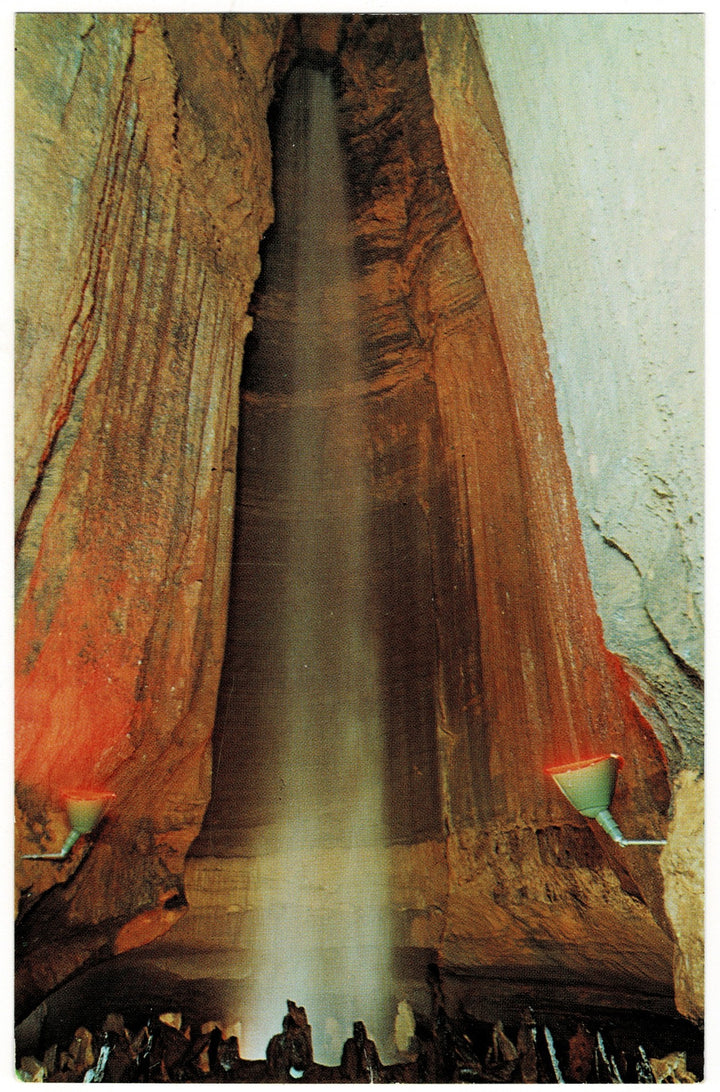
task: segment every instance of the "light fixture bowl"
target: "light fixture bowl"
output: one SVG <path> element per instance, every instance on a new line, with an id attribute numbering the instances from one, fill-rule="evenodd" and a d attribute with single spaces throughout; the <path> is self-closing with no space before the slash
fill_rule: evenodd
<path id="1" fill-rule="evenodd" d="M 81 834 L 88 834 L 94 829 L 111 801 L 117 797 L 115 793 L 97 790 L 81 790 L 64 791 L 63 795 L 71 828 Z"/>
<path id="2" fill-rule="evenodd" d="M 609 809 L 615 788 L 617 773 L 623 762 L 622 756 L 609 754 L 575 762 L 552 768 L 548 768 L 547 773 L 551 775 L 560 790 L 583 817 L 596 818 L 600 813 Z"/>

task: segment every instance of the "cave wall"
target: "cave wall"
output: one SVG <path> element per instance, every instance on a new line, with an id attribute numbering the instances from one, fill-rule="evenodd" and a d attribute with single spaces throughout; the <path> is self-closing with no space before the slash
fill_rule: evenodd
<path id="1" fill-rule="evenodd" d="M 18 19 L 18 556 L 18 851 L 26 853 L 63 835 L 58 789 L 91 780 L 115 790 L 118 800 L 91 853 L 60 864 L 18 862 L 22 934 L 19 993 L 26 1006 L 85 962 L 153 940 L 186 913 L 184 860 L 210 797 L 210 743 L 225 635 L 237 434 L 237 391 L 260 239 L 271 218 L 269 142 L 265 120 L 285 16 L 29 16 Z M 409 17 L 389 34 L 384 21 L 354 17 L 346 37 L 349 78 L 345 126 L 355 187 L 354 212 L 376 370 L 373 393 L 383 410 L 374 436 L 382 482 L 378 526 L 396 532 L 378 543 L 378 566 L 389 597 L 399 589 L 388 571 L 414 540 L 424 608 L 416 613 L 432 674 L 424 679 L 423 707 L 432 702 L 443 815 L 440 831 L 430 838 L 426 816 L 407 816 L 392 854 L 403 945 L 438 952 L 457 969 L 549 976 L 560 971 L 597 984 L 611 963 L 620 992 L 667 990 L 673 949 L 656 858 L 626 862 L 568 810 L 541 775 L 542 763 L 576 755 L 587 746 L 620 749 L 629 761 L 617 802 L 619 818 L 661 834 L 668 803 L 665 759 L 631 696 L 631 679 L 605 647 L 588 577 L 542 330 L 503 133 L 468 18 Z M 395 768 L 413 774 L 412 707 L 406 708 L 398 735 L 409 758 Z M 167 936 L 206 935 L 209 918 L 185 916 Z M 400 614 L 387 636 L 389 655 L 403 656 Z M 619 941 L 611 954 L 596 947 L 597 932 Z M 264 897 L 248 879 L 247 902 Z M 403 102 L 422 87 L 414 107 Z"/>
<path id="2" fill-rule="evenodd" d="M 652 698 L 648 712 L 658 732 L 677 741 L 687 765 L 702 767 L 703 591 L 704 203 L 703 20 L 701 15 L 482 15 L 476 20 L 505 131 L 523 217 L 523 231 L 536 287 L 593 587 L 607 642 L 632 668 Z"/>
<path id="3" fill-rule="evenodd" d="M 702 1008 L 702 915 L 696 901 L 702 885 L 704 661 L 704 27 L 702 14 L 477 15 L 475 19 L 502 121 L 523 217 L 523 234 L 536 289 L 593 590 L 608 647 L 619 655 L 636 684 L 635 697 L 663 743 L 672 769 L 688 768 L 676 783 L 676 810 L 696 815 L 696 820 L 672 828 L 673 847 L 662 857 L 668 891 L 684 890 L 684 899 L 667 898 L 677 910 L 683 901 L 697 910 L 672 917 L 681 933 L 693 922 L 694 973 L 681 969 L 683 1003 L 691 1012 Z M 686 885 L 674 866 L 677 853 L 691 861 L 695 878 Z"/>
<path id="4" fill-rule="evenodd" d="M 117 795 L 108 829 L 85 862 L 81 851 L 62 863 L 18 861 L 17 885 L 23 913 L 50 887 L 39 917 L 18 944 L 18 997 L 41 995 L 87 959 L 141 942 L 169 927 L 185 907 L 181 868 L 210 796 L 210 741 L 224 641 L 237 441 L 237 397 L 250 293 L 258 274 L 258 242 L 271 218 L 269 140 L 264 119 L 272 87 L 266 76 L 284 18 L 273 15 L 225 20 L 221 16 L 23 15 L 17 17 L 17 566 L 18 584 L 16 714 L 17 843 L 19 853 L 57 848 L 64 835 L 63 789 L 108 787 Z M 38 953 L 34 971 L 22 959 L 29 950 Z"/>

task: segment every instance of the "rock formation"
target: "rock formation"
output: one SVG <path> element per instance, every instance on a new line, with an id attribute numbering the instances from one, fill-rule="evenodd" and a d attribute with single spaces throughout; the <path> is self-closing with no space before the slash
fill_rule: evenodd
<path id="1" fill-rule="evenodd" d="M 428 953 L 460 976 L 540 981 L 619 1005 L 670 995 L 674 960 L 681 1008 L 699 1016 L 697 937 L 673 894 L 700 872 L 695 858 L 682 860 L 687 833 L 677 813 L 665 859 L 675 881 L 665 890 L 659 853 L 622 851 L 572 811 L 542 771 L 550 764 L 612 749 L 626 758 L 613 809 L 622 827 L 638 835 L 665 837 L 678 755 L 667 756 L 641 710 L 650 698 L 606 648 L 589 578 L 502 126 L 470 21 L 463 16 L 354 16 L 312 28 L 284 15 L 23 15 L 18 17 L 17 396 L 17 753 L 18 1016 L 82 967 L 164 937 L 156 951 L 198 950 L 211 932 L 216 949 L 242 950 L 243 919 L 263 898 L 263 865 L 236 854 L 244 823 L 259 820 L 217 775 L 218 796 L 211 801 L 212 734 L 230 609 L 249 665 L 268 636 L 252 587 L 230 587 L 238 447 L 239 387 L 264 234 L 274 217 L 268 109 L 301 43 L 337 53 L 338 102 L 347 164 L 365 343 L 363 382 L 375 492 L 371 549 L 383 670 L 393 919 L 398 951 Z M 19 855 L 56 847 L 65 835 L 61 790 L 88 786 L 112 789 L 117 798 L 102 828 L 61 863 L 22 860 Z M 240 776 L 252 777 L 253 753 L 282 746 L 282 738 L 254 738 L 252 725 L 231 752 Z M 271 437 L 273 396 L 259 378 L 250 430 L 259 444 Z M 258 534 L 266 528 L 274 497 L 267 495 L 247 522 Z M 230 914 L 229 860 L 244 898 Z M 280 306 L 271 293 L 258 284 L 253 308 Z M 262 702 L 247 671 L 247 702 Z M 262 564 L 262 538 L 251 546 Z"/>

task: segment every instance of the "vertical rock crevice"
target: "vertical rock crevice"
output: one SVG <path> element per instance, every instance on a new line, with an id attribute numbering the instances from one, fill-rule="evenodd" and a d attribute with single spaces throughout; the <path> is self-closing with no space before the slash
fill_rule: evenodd
<path id="1" fill-rule="evenodd" d="M 457 972 L 558 977 L 602 997 L 607 966 L 623 967 L 614 996 L 665 995 L 671 988 L 672 949 L 657 858 L 625 858 L 569 810 L 542 773 L 545 765 L 598 750 L 619 750 L 627 761 L 614 805 L 622 827 L 660 837 L 666 825 L 670 788 L 662 749 L 634 703 L 627 674 L 605 647 L 590 585 L 503 131 L 472 30 L 464 16 L 353 16 L 318 29 L 317 49 L 335 42 L 341 136 L 346 154 L 364 349 L 359 385 L 368 421 L 365 444 L 374 485 L 370 537 L 384 735 L 393 935 L 398 951 L 429 953 Z M 20 1012 L 83 964 L 162 936 L 153 949 L 177 959 L 203 945 L 215 926 L 222 951 L 243 951 L 245 919 L 263 900 L 244 843 L 265 808 L 260 771 L 283 740 L 263 738 L 248 720 L 232 749 L 249 789 L 224 814 L 220 791 L 210 807 L 210 745 L 225 643 L 239 444 L 237 521 L 263 554 L 269 527 L 289 513 L 251 489 L 253 445 L 271 446 L 279 392 L 253 389 L 251 351 L 245 356 L 245 417 L 237 393 L 251 312 L 284 305 L 260 274 L 260 241 L 272 218 L 270 146 L 266 118 L 273 93 L 301 44 L 298 26 L 283 15 L 104 16 L 86 33 L 86 48 L 53 138 L 57 153 L 73 143 L 76 110 L 93 117 L 84 88 L 99 79 L 104 52 L 118 59 L 95 106 L 104 140 L 88 150 L 73 237 L 95 239 L 89 251 L 78 245 L 70 290 L 57 314 L 86 314 L 95 324 L 74 400 L 57 393 L 58 374 L 73 374 L 78 357 L 69 339 L 31 319 L 40 288 L 27 241 L 19 266 L 26 331 L 20 419 L 43 480 L 20 546 L 19 571 L 26 582 L 18 613 L 18 852 L 44 847 L 63 823 L 58 791 L 89 780 L 113 788 L 118 800 L 93 849 L 63 866 L 61 885 L 33 862 L 20 862 Z M 263 602 L 254 600 L 253 572 L 245 571 L 237 618 L 248 702 L 262 706 L 252 667 L 267 653 Z M 56 46 L 29 42 L 39 16 L 23 16 L 18 31 L 29 71 Z M 241 908 L 231 924 L 217 902 L 232 886 L 223 859 L 240 869 Z M 33 164 L 43 143 L 29 123 L 22 163 Z M 68 406 L 62 444 L 50 440 L 59 404 Z M 43 928 L 69 940 L 61 956 Z M 187 869 L 184 857 L 207 815 Z M 84 305 L 83 282 L 96 286 Z"/>
<path id="2" fill-rule="evenodd" d="M 485 118 L 468 117 L 447 93 L 463 76 L 437 72 L 437 49 L 452 51 L 453 34 L 440 46 L 414 16 L 389 20 L 357 16 L 345 21 L 338 61 L 339 108 L 347 157 L 363 320 L 364 356 L 359 378 L 372 401 L 368 445 L 374 453 L 375 495 L 371 550 L 381 648 L 390 843 L 406 845 L 393 894 L 394 933 L 399 951 L 433 945 L 445 965 L 473 974 L 481 966 L 499 971 L 485 944 L 493 915 L 512 943 L 497 942 L 498 959 L 550 973 L 553 929 L 573 938 L 572 981 L 601 993 L 606 960 L 627 961 L 622 988 L 661 994 L 670 988 L 671 947 L 657 860 L 624 860 L 609 844 L 592 859 L 573 857 L 578 875 L 551 864 L 540 848 L 551 836 L 562 845 L 585 831 L 543 773 L 544 765 L 599 750 L 621 750 L 628 763 L 615 805 L 621 818 L 661 835 L 670 796 L 662 751 L 634 704 L 623 669 L 606 651 L 587 575 L 529 268 L 523 250 L 517 205 L 489 88 L 484 95 Z M 226 792 L 213 801 L 192 867 L 198 884 L 206 872 L 233 872 L 232 854 L 269 815 L 265 776 L 283 742 L 242 715 L 230 752 L 224 735 L 223 763 L 250 776 L 247 793 Z M 281 498 L 256 494 L 252 454 L 238 509 L 246 563 L 238 594 L 238 666 L 244 703 L 268 704 L 256 670 L 268 646 L 242 619 L 265 618 L 247 559 L 284 534 Z M 267 451 L 277 393 L 264 392 L 251 355 L 242 435 L 249 451 Z M 472 159 L 487 187 L 482 210 L 466 203 L 458 128 L 478 154 Z M 279 316 L 288 303 L 281 289 L 267 280 L 258 287 L 255 308 Z M 417 875 L 434 861 L 428 904 L 444 908 L 437 922 L 407 891 L 427 887 Z M 614 953 L 598 952 L 593 938 L 600 927 L 618 940 Z M 188 920 L 175 935 L 178 947 L 199 929 Z M 248 920 L 263 898 L 249 886 Z M 291 340 L 289 334 L 276 345 L 282 356 Z M 263 540 L 269 520 L 276 534 Z"/>

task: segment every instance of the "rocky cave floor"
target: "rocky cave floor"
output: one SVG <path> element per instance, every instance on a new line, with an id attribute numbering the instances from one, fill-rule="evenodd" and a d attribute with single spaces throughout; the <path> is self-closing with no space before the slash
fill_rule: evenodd
<path id="1" fill-rule="evenodd" d="M 415 1030 L 401 1061 L 385 1065 L 361 1022 L 356 1023 L 336 1066 L 320 1065 L 313 1060 L 312 1031 L 303 1008 L 290 1001 L 279 1032 L 269 1042 L 265 1059 L 247 1060 L 240 1057 L 236 1035 L 212 1022 L 193 1026 L 178 1012 L 149 1012 L 144 1020 L 128 1021 L 115 1011 L 93 1016 L 69 1035 L 45 1047 L 39 1040 L 34 1052 L 17 1058 L 17 1076 L 21 1081 L 86 1083 L 686 1083 L 703 1080 L 703 1032 L 688 1021 L 644 1013 L 615 1013 L 593 1018 L 582 1014 L 540 1014 L 529 1003 L 518 1009 L 515 1019 L 484 1021 L 472 1017 L 463 1007 L 451 1018 L 436 991 L 430 1016 L 415 1013 Z"/>

